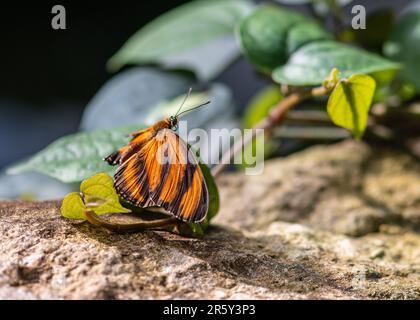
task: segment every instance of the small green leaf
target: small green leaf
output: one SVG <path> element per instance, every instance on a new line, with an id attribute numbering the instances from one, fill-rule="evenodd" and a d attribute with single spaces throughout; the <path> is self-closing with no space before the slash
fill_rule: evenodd
<path id="1" fill-rule="evenodd" d="M 76 192 L 73 192 L 67 195 L 63 200 L 61 208 L 61 213 L 64 217 L 74 219 L 85 220 L 84 210 L 87 206 L 91 205 L 94 212 L 99 215 L 101 214 L 114 213 L 125 213 L 131 211 L 120 204 L 118 195 L 115 190 L 113 180 L 107 173 L 99 173 L 83 181 L 80 186 L 80 193 Z M 81 194 L 84 198 L 84 202 L 82 199 Z"/>
<path id="2" fill-rule="evenodd" d="M 85 220 L 84 211 L 85 206 L 84 205 L 83 201 L 80 195 L 81 194 L 77 192 L 73 192 L 69 194 L 63 199 L 63 200 L 60 211 L 62 215 L 63 216 L 67 218 L 74 219 Z"/>
<path id="3" fill-rule="evenodd" d="M 333 37 L 320 26 L 317 22 L 295 12 L 272 5 L 262 5 L 240 23 L 238 34 L 242 49 L 244 53 L 250 60 L 254 64 L 263 71 L 267 72 L 286 62 L 289 55 L 303 45 L 316 40 L 330 39 Z"/>
<path id="4" fill-rule="evenodd" d="M 138 124 L 138 126 L 127 126 L 106 130 L 99 130 L 86 133 L 79 133 L 66 136 L 57 140 L 25 162 L 18 164 L 7 169 L 7 174 L 15 174 L 24 172 L 35 171 L 52 177 L 64 182 L 78 182 L 89 177 L 98 172 L 107 172 L 111 174 L 115 171 L 115 167 L 110 166 L 102 159 L 119 148 L 127 144 L 129 139 L 127 135 L 132 132 L 146 127 Z"/>
<path id="5" fill-rule="evenodd" d="M 131 211 L 120 204 L 118 195 L 115 190 L 114 185 L 114 181 L 108 174 L 104 173 L 98 173 L 90 178 L 83 181 L 80 186 L 80 190 L 84 195 L 87 200 L 90 197 L 98 197 L 104 199 L 106 202 L 96 207 L 94 210 L 96 214 L 103 214 L 113 212 L 122 213 Z"/>
<path id="6" fill-rule="evenodd" d="M 380 72 L 394 71 L 399 69 L 399 65 L 380 56 L 351 46 L 332 41 L 317 41 L 303 46 L 293 54 L 285 65 L 277 68 L 273 71 L 272 76 L 275 82 L 295 86 L 301 86 L 320 85 L 329 74 L 333 68 L 340 69 L 342 77 L 349 77 L 355 74 L 372 74 Z"/>
<path id="7" fill-rule="evenodd" d="M 376 86 L 375 81 L 371 76 L 359 74 L 358 75 L 354 75 L 347 79 L 341 80 L 337 85 L 331 94 L 328 101 L 327 110 L 332 120 L 337 125 L 352 130 L 354 135 L 358 140 L 363 134 L 367 124 L 368 114 L 372 101 Z"/>
<path id="8" fill-rule="evenodd" d="M 240 20 L 251 12 L 253 5 L 251 1 L 245 0 L 202 0 L 188 3 L 172 10 L 160 16 L 142 28 L 130 38 L 127 42 L 108 62 L 108 68 L 114 71 L 128 64 L 144 64 L 157 63 L 165 67 L 193 69 L 201 80 L 208 80 L 216 75 L 238 56 L 240 52 L 234 38 L 234 27 Z M 223 46 L 222 51 L 219 46 Z"/>

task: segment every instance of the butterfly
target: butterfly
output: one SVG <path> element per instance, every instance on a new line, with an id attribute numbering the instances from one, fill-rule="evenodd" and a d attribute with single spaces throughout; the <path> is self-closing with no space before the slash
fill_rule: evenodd
<path id="1" fill-rule="evenodd" d="M 208 101 L 186 111 L 179 113 L 191 92 L 191 88 L 175 115 L 157 122 L 148 128 L 134 132 L 130 134 L 131 139 L 130 143 L 103 159 L 111 165 L 119 165 L 114 176 L 115 180 L 114 185 L 117 192 L 123 199 L 136 206 L 142 207 L 159 206 L 182 221 L 189 222 L 200 222 L 205 218 L 209 205 L 209 195 L 207 186 L 200 166 L 186 142 L 176 133 L 180 116 L 184 113 L 200 107 L 209 103 Z"/>

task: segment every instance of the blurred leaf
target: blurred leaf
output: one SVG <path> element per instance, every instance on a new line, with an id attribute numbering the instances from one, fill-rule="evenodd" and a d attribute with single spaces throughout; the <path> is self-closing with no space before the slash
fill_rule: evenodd
<path id="1" fill-rule="evenodd" d="M 152 68 L 136 68 L 124 72 L 108 82 L 92 100 L 84 114 L 82 121 L 82 129 L 89 130 L 101 128 L 113 128 L 123 125 L 140 123 L 148 126 L 153 124 L 157 121 L 175 114 L 183 100 L 188 89 L 194 83 L 191 78 L 157 70 Z M 183 109 L 186 110 L 210 98 L 211 104 L 193 112 L 185 114 L 181 119 L 187 123 L 188 131 L 200 127 L 210 133 L 211 129 L 225 128 L 230 129 L 237 127 L 233 97 L 231 90 L 223 84 L 215 83 L 208 86 L 206 91 L 193 91 Z M 203 150 L 202 159 L 209 163 L 209 159 L 218 155 L 220 146 L 218 142 L 211 140 L 208 150 Z M 227 144 L 222 147 L 227 149 Z M 182 137 L 187 140 L 187 136 Z"/>
<path id="2" fill-rule="evenodd" d="M 397 23 L 393 29 L 388 40 L 384 46 L 384 54 L 392 59 L 402 63 L 403 67 L 401 71 L 401 75 L 402 79 L 411 82 L 416 86 L 417 90 L 420 90 L 420 76 L 419 78 L 420 70 L 420 4 L 417 9 L 414 7 L 406 12 Z"/>
<path id="3" fill-rule="evenodd" d="M 248 105 L 245 111 L 244 116 L 244 124 L 245 128 L 251 128 L 266 117 L 273 106 L 279 103 L 283 98 L 283 97 L 278 86 L 270 86 L 265 88 L 259 92 L 252 99 Z M 249 145 L 244 148 L 244 152 L 249 154 L 256 155 L 256 148 L 258 143 L 264 143 L 264 156 L 265 158 L 269 157 L 272 152 L 274 148 L 271 140 L 265 139 L 264 135 L 258 135 Z M 247 168 L 255 166 L 255 163 L 242 163 L 241 166 L 243 168 Z"/>
<path id="4" fill-rule="evenodd" d="M 243 52 L 250 60 L 253 63 L 262 70 L 267 72 L 280 65 L 286 62 L 289 55 L 303 45 L 312 41 L 326 39 L 333 37 L 327 32 L 316 22 L 295 12 L 291 11 L 272 5 L 262 5 L 240 23 L 238 34 Z"/>
<path id="5" fill-rule="evenodd" d="M 316 22 L 312 21 L 303 21 L 298 24 L 292 27 L 289 32 L 287 40 L 288 54 L 290 55 L 301 47 L 305 44 L 318 40 L 328 40 L 334 37 L 326 31 L 321 25 Z"/>
<path id="6" fill-rule="evenodd" d="M 208 80 L 214 77 L 239 55 L 239 49 L 236 44 L 233 37 L 235 25 L 245 16 L 251 12 L 253 5 L 251 1 L 245 0 L 201 0 L 185 4 L 162 15 L 145 26 L 132 36 L 122 48 L 108 62 L 109 69 L 116 70 L 127 64 L 140 64 L 157 63 L 166 67 L 193 69 L 201 80 Z"/>
<path id="7" fill-rule="evenodd" d="M 200 223 L 188 223 L 194 233 L 200 236 L 204 235 L 205 230 L 207 229 L 210 223 L 211 219 L 215 217 L 219 210 L 220 204 L 219 194 L 217 186 L 214 179 L 208 166 L 200 162 L 200 167 L 203 173 L 208 190 L 209 194 L 209 208 L 206 216 L 204 220 Z"/>
<path id="8" fill-rule="evenodd" d="M 340 69 L 342 77 L 350 77 L 351 75 L 360 73 L 369 74 L 380 72 L 397 70 L 399 65 L 380 56 L 351 46 L 332 41 L 320 41 L 305 45 L 293 54 L 285 65 L 275 69 L 272 75 L 275 82 L 296 86 L 320 85 L 334 67 Z"/>
<path id="9" fill-rule="evenodd" d="M 73 192 L 69 194 L 68 194 L 63 200 L 60 211 L 62 215 L 63 216 L 67 218 L 74 219 L 85 220 L 84 209 L 85 211 L 85 206 L 82 200 L 81 196 L 79 192 Z"/>
<path id="10" fill-rule="evenodd" d="M 333 122 L 337 125 L 351 130 L 357 139 L 361 138 L 365 130 L 367 124 L 368 114 L 372 101 L 375 90 L 375 82 L 373 78 L 367 75 L 356 74 L 339 82 L 331 94 L 328 101 L 327 110 Z"/>
<path id="11" fill-rule="evenodd" d="M 343 6 L 353 1 L 354 0 L 274 0 L 276 1 L 283 4 L 290 5 L 298 5 L 312 3 L 317 4 L 321 3 L 327 5 L 332 3 L 333 1 L 339 5 Z"/>
<path id="12" fill-rule="evenodd" d="M 107 172 L 111 174 L 116 170 L 101 159 L 127 143 L 129 139 L 127 135 L 132 132 L 140 129 L 145 126 L 137 125 L 135 126 L 127 126 L 105 130 L 99 130 L 86 133 L 78 133 L 66 136 L 57 140 L 44 149 L 33 156 L 28 160 L 11 167 L 7 171 L 8 174 L 14 174 L 31 171 L 39 172 L 57 179 L 64 182 L 78 182 L 89 177 L 98 172 Z"/>
<path id="13" fill-rule="evenodd" d="M 78 182 L 98 172 L 105 172 L 112 174 L 116 170 L 101 159 L 128 143 L 128 134 L 132 132 L 146 127 L 155 121 L 174 114 L 180 105 L 170 102 L 159 106 L 151 113 L 139 112 L 142 122 L 137 125 L 127 125 L 114 128 L 74 134 L 60 138 L 41 151 L 36 154 L 28 160 L 11 167 L 6 171 L 10 174 L 14 174 L 31 171 L 43 173 L 64 182 Z M 188 125 L 188 129 L 196 128 L 197 125 L 202 125 L 209 133 L 211 129 L 224 128 L 229 129 L 237 126 L 233 119 L 233 104 L 231 92 L 224 85 L 213 85 L 209 92 L 213 102 L 208 106 L 186 115 L 182 120 L 189 121 L 194 125 Z M 220 142 L 212 140 L 208 148 L 204 148 L 201 155 L 203 160 L 207 163 L 211 161 L 212 157 L 219 154 Z M 197 93 L 192 96 L 193 101 L 208 95 L 201 93 Z M 180 136 L 187 140 L 189 132 L 185 132 L 185 136 Z M 130 116 L 134 119 L 138 119 L 135 114 Z M 106 111 L 101 115 L 107 117 Z M 147 120 L 148 124 L 143 124 Z"/>
<path id="14" fill-rule="evenodd" d="M 310 3 L 314 0 L 274 0 L 282 4 L 291 5 L 298 5 Z"/>
<path id="15" fill-rule="evenodd" d="M 33 172 L 26 172 L 28 173 L 17 174 L 12 176 L 4 173 L 0 174 L 0 199 L 26 199 L 30 198 L 32 200 L 48 200 L 59 199 L 63 197 L 71 191 L 77 190 L 78 186 L 66 184 L 41 174 Z"/>
<path id="16" fill-rule="evenodd" d="M 89 103 L 84 112 L 81 123 L 81 130 L 87 130 L 106 129 L 129 124 L 143 123 L 144 118 L 157 104 L 171 99 L 187 92 L 189 87 L 193 84 L 194 79 L 185 75 L 181 75 L 169 72 L 162 71 L 155 68 L 137 67 L 126 70 L 115 76 L 102 87 Z"/>
<path id="17" fill-rule="evenodd" d="M 346 39 L 341 39 L 350 42 L 355 42 L 360 45 L 367 49 L 372 50 L 381 51 L 382 46 L 387 39 L 391 31 L 392 27 L 394 23 L 395 17 L 394 11 L 390 9 L 381 9 L 373 12 L 367 16 L 366 24 L 367 28 L 365 29 L 357 29 L 357 30 L 350 28 L 344 31 Z M 342 34 L 340 38 L 344 37 Z"/>
<path id="18" fill-rule="evenodd" d="M 259 92 L 252 99 L 249 103 L 244 113 L 244 124 L 245 128 L 252 128 L 256 124 L 267 116 L 272 107 L 281 101 L 283 97 L 278 86 L 270 86 L 265 88 Z"/>
<path id="19" fill-rule="evenodd" d="M 335 16 L 340 16 L 342 13 L 341 8 L 352 2 L 354 0 L 312 0 L 313 8 L 316 13 L 322 17 L 326 17 L 331 11 Z"/>

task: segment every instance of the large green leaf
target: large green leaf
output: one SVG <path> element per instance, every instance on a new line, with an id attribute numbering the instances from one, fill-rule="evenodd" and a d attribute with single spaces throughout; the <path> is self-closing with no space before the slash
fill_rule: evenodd
<path id="1" fill-rule="evenodd" d="M 303 45 L 312 41 L 326 39 L 333 37 L 327 32 L 316 22 L 295 12 L 272 5 L 262 5 L 250 15 L 241 22 L 238 33 L 242 49 L 245 55 L 257 66 L 264 71 L 268 71 L 286 62 L 289 55 Z"/>
<path id="2" fill-rule="evenodd" d="M 401 75 L 403 79 L 412 82 L 416 87 L 416 89 L 420 91 L 420 14 L 420 5 L 418 5 L 401 17 L 401 18 L 397 23 L 392 31 L 388 41 L 384 44 L 384 53 L 389 57 L 403 64 Z"/>
<path id="3" fill-rule="evenodd" d="M 6 173 L 14 174 L 31 171 L 36 171 L 55 178 L 64 182 L 79 182 L 99 172 L 107 172 L 112 174 L 115 169 L 107 164 L 102 159 L 115 150 L 126 144 L 129 140 L 127 136 L 130 132 L 140 129 L 145 126 L 125 126 L 120 128 L 105 130 L 100 130 L 84 133 L 79 133 L 66 136 L 57 140 L 43 150 L 36 154 L 28 160 L 9 168 Z"/>
<path id="4" fill-rule="evenodd" d="M 82 130 L 86 130 L 107 129 L 119 126 L 139 123 L 143 123 L 144 118 L 154 109 L 157 104 L 167 101 L 187 92 L 189 88 L 194 81 L 193 77 L 185 75 L 178 74 L 149 67 L 135 67 L 124 71 L 109 80 L 95 95 L 86 107 L 82 119 L 80 126 Z"/>
<path id="5" fill-rule="evenodd" d="M 247 0 L 200 0 L 185 4 L 169 12 L 164 14 L 145 26 L 132 36 L 122 48 L 109 60 L 108 65 L 111 70 L 116 70 L 127 64 L 157 63 L 167 67 L 186 68 L 194 70 L 200 79 L 207 80 L 215 76 L 239 55 L 239 49 L 236 44 L 233 37 L 235 25 L 244 17 L 250 13 L 253 7 L 252 2 Z"/>
<path id="6" fill-rule="evenodd" d="M 364 132 L 367 124 L 368 114 L 372 101 L 375 90 L 375 82 L 373 78 L 367 75 L 354 75 L 347 79 L 341 80 L 334 89 L 330 96 L 328 101 L 327 110 L 333 122 L 337 125 L 351 130 L 356 138 L 360 138 Z"/>
<path id="7" fill-rule="evenodd" d="M 0 199 L 19 199 L 42 200 L 53 200 L 61 198 L 72 191 L 77 190 L 77 185 L 66 184 L 41 174 L 33 172 L 27 172 L 22 174 L 10 175 L 4 173 L 0 173 Z"/>
<path id="8" fill-rule="evenodd" d="M 323 80 L 327 77 L 332 69 L 335 68 L 340 69 L 342 77 L 349 77 L 354 74 L 368 74 L 387 73 L 395 71 L 399 68 L 399 64 L 395 63 L 375 54 L 347 45 L 332 41 L 318 41 L 303 46 L 291 56 L 286 64 L 275 69 L 272 74 L 274 81 L 284 84 L 296 86 L 305 86 L 322 84 Z"/>

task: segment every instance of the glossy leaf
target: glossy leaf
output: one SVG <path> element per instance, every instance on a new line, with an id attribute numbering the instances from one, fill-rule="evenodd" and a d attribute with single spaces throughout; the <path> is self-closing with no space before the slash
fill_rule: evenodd
<path id="1" fill-rule="evenodd" d="M 272 5 L 262 5 L 240 23 L 238 34 L 243 52 L 257 67 L 266 72 L 286 62 L 290 54 L 303 45 L 312 41 L 326 39 L 330 39 L 331 35 L 327 32 L 316 22 L 295 12 Z"/>
<path id="2" fill-rule="evenodd" d="M 374 79 L 367 75 L 354 75 L 347 79 L 341 80 L 330 95 L 327 106 L 327 110 L 333 122 L 337 125 L 351 130 L 356 138 L 361 138 L 365 130 L 367 124 L 368 114 L 372 101 L 376 85 Z"/>
<path id="3" fill-rule="evenodd" d="M 301 48 L 292 55 L 286 64 L 275 69 L 272 74 L 273 80 L 279 83 L 296 86 L 305 86 L 322 84 L 323 80 L 327 77 L 333 68 L 340 69 L 342 77 L 349 77 L 355 74 L 371 74 L 395 71 L 399 68 L 399 64 L 395 63 L 375 54 L 347 45 L 332 41 L 318 41 L 306 45 Z"/>
<path id="4" fill-rule="evenodd" d="M 235 25 L 244 17 L 250 13 L 253 7 L 252 2 L 247 0 L 202 0 L 188 3 L 172 10 L 160 16 L 142 28 L 130 38 L 127 42 L 108 62 L 108 67 L 112 70 L 117 70 L 126 64 L 142 64 L 157 63 L 165 67 L 193 69 L 201 80 L 208 80 L 214 77 L 239 55 L 239 49 L 235 42 L 233 37 Z M 219 49 L 223 45 L 223 50 Z"/>

